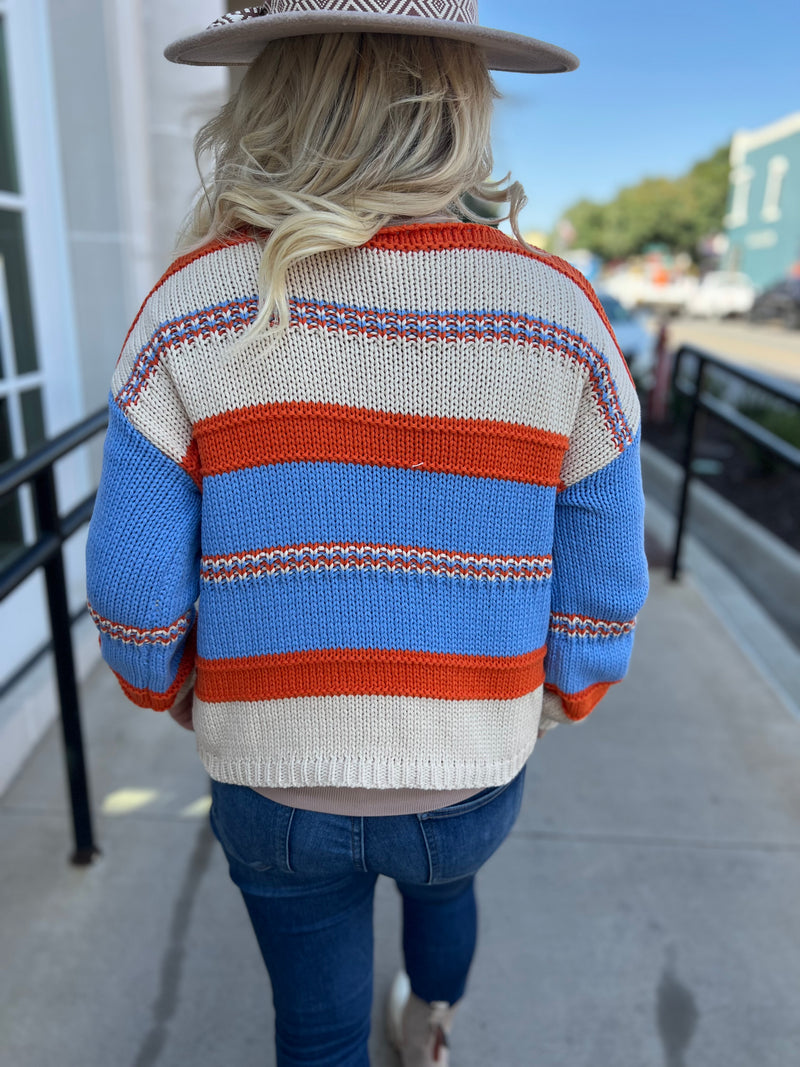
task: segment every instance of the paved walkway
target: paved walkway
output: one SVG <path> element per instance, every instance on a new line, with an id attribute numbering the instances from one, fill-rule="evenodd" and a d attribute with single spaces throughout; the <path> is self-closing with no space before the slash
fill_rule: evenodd
<path id="1" fill-rule="evenodd" d="M 585 724 L 550 732 L 530 761 L 523 812 L 512 835 L 479 876 L 481 936 L 475 968 L 454 1037 L 452 1062 L 461 1067 L 790 1067 L 800 1049 L 800 910 L 800 723 L 770 690 L 690 581 L 673 587 L 654 571 L 652 594 L 642 616 L 630 677 Z M 207 823 L 207 781 L 189 736 L 168 718 L 137 711 L 120 697 L 110 673 L 101 667 L 84 687 L 85 719 L 102 858 L 88 869 L 68 865 L 69 838 L 58 734 L 52 730 L 0 804 L 2 871 L 0 878 L 0 1040 L 8 1067 L 266 1067 L 274 1063 L 268 986 L 244 910 Z M 373 1067 L 397 1065 L 382 1036 L 383 998 L 399 959 L 399 901 L 392 884 L 381 879 L 378 890 Z"/>

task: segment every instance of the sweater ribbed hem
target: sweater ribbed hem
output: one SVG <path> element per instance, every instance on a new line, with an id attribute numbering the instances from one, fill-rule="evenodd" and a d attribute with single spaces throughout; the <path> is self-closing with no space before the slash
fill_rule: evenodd
<path id="1" fill-rule="evenodd" d="M 506 783 L 516 776 L 532 752 L 536 739 L 535 733 L 529 744 L 512 758 L 491 763 L 474 761 L 432 765 L 423 761 L 399 760 L 383 763 L 373 760 L 318 758 L 294 761 L 283 759 L 248 759 L 228 760 L 219 758 L 199 750 L 200 757 L 211 778 L 222 782 L 252 786 L 293 787 L 350 787 L 364 789 L 479 790 Z"/>

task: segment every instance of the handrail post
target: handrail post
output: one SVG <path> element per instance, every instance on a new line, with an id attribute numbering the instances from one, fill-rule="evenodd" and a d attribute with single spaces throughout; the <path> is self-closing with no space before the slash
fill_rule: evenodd
<path id="1" fill-rule="evenodd" d="M 71 805 L 75 850 L 70 859 L 74 865 L 87 866 L 100 851 L 95 842 L 92 821 L 87 772 L 79 711 L 79 704 L 63 554 L 63 540 L 57 502 L 54 468 L 50 465 L 33 479 L 37 513 L 41 531 L 56 534 L 62 545 L 44 566 L 50 622 L 59 696 L 61 725 Z"/>
<path id="2" fill-rule="evenodd" d="M 683 464 L 684 477 L 682 486 L 671 570 L 671 581 L 677 580 L 680 568 L 680 555 L 688 509 L 689 493 L 695 449 L 696 425 L 706 363 L 704 358 L 698 354 L 694 386 L 691 398 L 691 403 L 684 451 Z M 676 383 L 677 381 L 677 368 L 680 358 L 680 352 L 676 361 Z"/>

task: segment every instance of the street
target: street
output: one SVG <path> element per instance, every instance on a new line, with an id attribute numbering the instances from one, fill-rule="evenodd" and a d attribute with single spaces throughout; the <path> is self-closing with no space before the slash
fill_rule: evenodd
<path id="1" fill-rule="evenodd" d="M 776 326 L 756 324 L 735 320 L 703 320 L 684 318 L 668 319 L 667 327 L 670 344 L 675 350 L 682 342 L 695 344 L 734 363 L 796 383 L 800 383 L 800 331 L 786 329 Z"/>

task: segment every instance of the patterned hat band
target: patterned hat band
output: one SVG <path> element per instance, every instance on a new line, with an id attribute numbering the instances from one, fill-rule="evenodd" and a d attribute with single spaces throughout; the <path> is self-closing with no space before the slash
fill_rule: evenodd
<path id="1" fill-rule="evenodd" d="M 248 7 L 236 12 L 224 15 L 213 22 L 209 28 L 240 22 L 253 18 L 292 13 L 325 12 L 345 12 L 362 14 L 428 18 L 476 25 L 478 21 L 478 9 L 476 0 L 383 0 L 294 0 L 269 0 L 262 5 Z"/>

